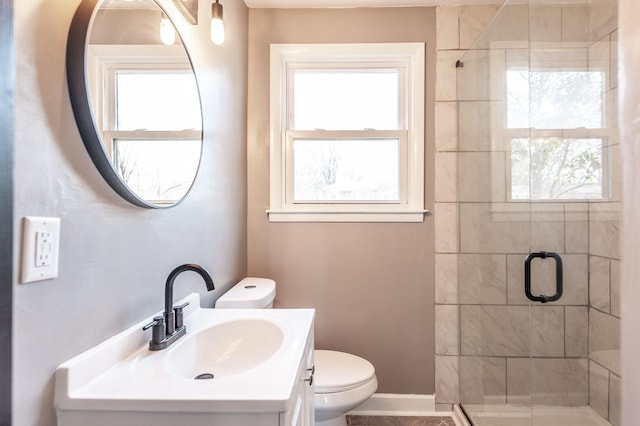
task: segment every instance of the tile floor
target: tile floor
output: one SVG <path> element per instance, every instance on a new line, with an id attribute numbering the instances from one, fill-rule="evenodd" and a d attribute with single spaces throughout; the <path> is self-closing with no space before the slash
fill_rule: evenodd
<path id="1" fill-rule="evenodd" d="M 349 415 L 347 418 L 347 422 L 349 426 L 455 426 L 454 420 L 450 417 L 428 417 L 406 416 L 363 416 Z"/>

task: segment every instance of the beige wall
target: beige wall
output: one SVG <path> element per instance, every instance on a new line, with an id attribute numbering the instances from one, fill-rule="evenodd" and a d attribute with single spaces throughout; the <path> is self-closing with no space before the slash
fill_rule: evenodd
<path id="1" fill-rule="evenodd" d="M 135 207 L 122 200 L 103 180 L 84 149 L 71 110 L 65 75 L 65 51 L 68 28 L 79 0 L 22 0 L 14 2 L 16 55 L 14 227 L 15 240 L 13 258 L 16 273 L 14 290 L 13 377 L 13 424 L 17 426 L 54 426 L 56 422 L 53 393 L 55 368 L 61 363 L 105 339 L 162 309 L 165 279 L 174 267 L 187 262 L 199 263 L 208 269 L 214 278 L 216 290 L 208 294 L 197 274 L 183 274 L 175 284 L 175 299 L 192 292 L 202 292 L 205 306 L 212 306 L 215 298 L 244 276 L 246 269 L 246 140 L 247 9 L 241 1 L 224 2 L 228 42 L 218 48 L 211 43 L 205 19 L 199 27 L 185 26 L 185 43 L 191 50 L 202 94 L 205 137 L 201 169 L 192 191 L 182 204 L 168 210 L 151 210 Z M 57 279 L 18 285 L 17 267 L 20 257 L 21 218 L 26 215 L 61 217 L 60 271 Z M 200 1 L 200 17 L 210 16 L 210 3 Z"/>
<path id="2" fill-rule="evenodd" d="M 427 215 L 423 224 L 346 223 L 270 223 L 265 212 L 269 206 L 269 43 L 385 42 L 427 42 L 426 127 L 426 208 L 431 209 L 433 197 L 433 114 L 435 75 L 435 8 L 381 8 L 375 9 L 290 10 L 266 9 L 249 9 L 248 158 L 248 275 L 272 277 L 278 284 L 276 302 L 277 307 L 313 307 L 317 309 L 316 347 L 346 351 L 365 357 L 375 365 L 380 385 L 377 392 L 433 394 L 434 390 L 434 252 L 433 218 Z"/>

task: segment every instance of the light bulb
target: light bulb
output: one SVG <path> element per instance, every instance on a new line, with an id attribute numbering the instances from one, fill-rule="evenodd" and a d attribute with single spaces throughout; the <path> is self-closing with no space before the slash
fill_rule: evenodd
<path id="1" fill-rule="evenodd" d="M 216 2 L 212 4 L 212 10 L 211 33 L 211 39 L 213 43 L 217 45 L 221 45 L 224 41 L 225 37 L 225 33 L 223 19 L 223 8 L 221 4 L 216 0 Z"/>
<path id="2" fill-rule="evenodd" d="M 223 44 L 225 38 L 224 25 L 223 21 L 219 19 L 212 19 L 211 24 L 211 39 L 214 44 L 219 45 Z"/>
<path id="3" fill-rule="evenodd" d="M 163 44 L 168 45 L 173 45 L 176 39 L 176 35 L 175 30 L 172 24 L 168 18 L 162 18 L 160 24 L 160 38 Z"/>

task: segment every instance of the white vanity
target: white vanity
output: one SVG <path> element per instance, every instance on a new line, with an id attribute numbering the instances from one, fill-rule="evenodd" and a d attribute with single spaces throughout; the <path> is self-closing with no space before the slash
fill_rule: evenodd
<path id="1" fill-rule="evenodd" d="M 199 294 L 192 294 L 182 302 L 190 302 L 184 311 L 187 334 L 167 349 L 152 352 L 148 348 L 150 333 L 141 331 L 146 320 L 62 364 L 56 371 L 55 402 L 59 426 L 166 426 L 179 424 L 185 426 L 215 425 L 234 426 L 266 426 L 313 425 L 314 412 L 313 367 L 313 333 L 314 311 L 310 309 L 230 310 L 200 308 Z"/>

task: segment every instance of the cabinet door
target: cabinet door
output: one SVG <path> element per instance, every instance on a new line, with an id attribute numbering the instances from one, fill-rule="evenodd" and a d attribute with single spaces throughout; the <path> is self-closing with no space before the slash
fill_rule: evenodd
<path id="1" fill-rule="evenodd" d="M 305 356 L 298 370 L 296 385 L 291 397 L 292 407 L 286 413 L 282 413 L 280 422 L 281 426 L 314 426 L 314 389 L 313 380 L 314 369 L 313 350 L 314 344 L 313 333 L 311 333 L 305 349 Z"/>

